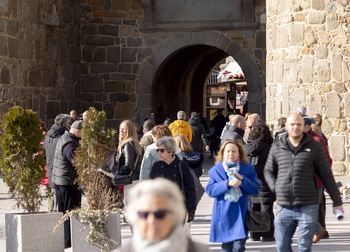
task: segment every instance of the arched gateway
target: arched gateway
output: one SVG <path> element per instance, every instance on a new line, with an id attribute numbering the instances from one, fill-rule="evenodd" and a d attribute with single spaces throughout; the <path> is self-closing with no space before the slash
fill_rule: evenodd
<path id="1" fill-rule="evenodd" d="M 163 45 L 158 48 L 141 71 L 139 79 L 136 84 L 136 92 L 138 93 L 137 114 L 138 122 L 141 123 L 143 119 L 147 117 L 151 109 L 155 109 L 159 112 L 174 117 L 179 109 L 189 112 L 192 110 L 202 111 L 203 107 L 203 88 L 210 72 L 221 61 L 228 56 L 232 56 L 241 67 L 245 75 L 248 87 L 249 95 L 249 111 L 264 114 L 263 92 L 263 75 L 247 50 L 242 47 L 227 36 L 220 32 L 186 32 L 180 33 L 167 40 Z"/>

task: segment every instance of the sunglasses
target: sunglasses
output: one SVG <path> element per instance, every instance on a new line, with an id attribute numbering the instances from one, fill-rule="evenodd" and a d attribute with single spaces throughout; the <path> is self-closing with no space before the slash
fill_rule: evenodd
<path id="1" fill-rule="evenodd" d="M 249 129 L 252 129 L 254 127 L 252 126 L 248 126 Z"/>
<path id="2" fill-rule="evenodd" d="M 166 152 L 166 149 L 156 149 L 157 153 L 162 152 L 160 153 L 164 153 L 165 150 Z"/>
<path id="3" fill-rule="evenodd" d="M 137 212 L 139 217 L 139 218 L 143 219 L 147 219 L 150 213 L 153 214 L 156 219 L 163 219 L 167 214 L 167 213 L 171 212 L 168 210 L 158 210 L 154 212 L 145 211 L 141 211 Z"/>

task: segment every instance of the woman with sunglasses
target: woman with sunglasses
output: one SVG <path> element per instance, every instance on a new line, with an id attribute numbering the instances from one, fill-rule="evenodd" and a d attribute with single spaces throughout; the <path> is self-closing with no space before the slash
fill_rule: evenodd
<path id="1" fill-rule="evenodd" d="M 207 252 L 208 248 L 204 245 L 193 242 L 183 231 L 183 221 L 185 217 L 186 211 L 181 193 L 176 185 L 168 180 L 161 178 L 156 178 L 158 179 L 142 181 L 131 188 L 127 196 L 130 200 L 127 210 L 128 219 L 133 231 L 133 235 L 130 242 L 116 251 L 121 252 L 152 252 L 156 251 L 179 252 Z"/>
<path id="2" fill-rule="evenodd" d="M 206 191 L 209 196 L 215 198 L 213 206 L 213 213 L 212 215 L 209 242 L 222 242 L 222 252 L 241 252 L 245 251 L 245 244 L 248 233 L 244 226 L 246 213 L 248 204 L 248 195 L 258 195 L 257 187 L 260 189 L 260 187 L 254 166 L 246 162 L 246 156 L 243 148 L 241 144 L 230 141 L 226 141 L 221 147 L 216 158 L 216 164 L 208 171 L 209 179 Z"/>
<path id="3" fill-rule="evenodd" d="M 158 140 L 156 144 L 159 158 L 160 161 L 154 163 L 150 174 L 150 178 L 153 179 L 158 177 L 162 177 L 171 181 L 177 184 L 183 193 L 188 214 L 187 222 L 192 222 L 194 218 L 195 214 L 196 206 L 196 191 L 192 175 L 191 176 L 189 165 L 181 160 L 175 155 L 175 151 L 177 148 L 174 138 L 166 136 Z M 181 177 L 179 169 L 181 169 L 182 173 L 182 179 Z M 182 188 L 182 183 L 183 185 L 184 188 Z"/>

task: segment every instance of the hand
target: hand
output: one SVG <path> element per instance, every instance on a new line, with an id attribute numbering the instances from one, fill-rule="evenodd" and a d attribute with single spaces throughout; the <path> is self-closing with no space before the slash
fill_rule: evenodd
<path id="1" fill-rule="evenodd" d="M 231 186 L 238 187 L 239 187 L 241 183 L 240 184 L 241 181 L 240 180 L 236 178 L 237 179 L 229 180 L 227 184 L 228 186 L 229 187 L 233 187 Z"/>
<path id="2" fill-rule="evenodd" d="M 344 210 L 342 205 L 334 207 L 333 208 L 333 213 L 335 213 L 335 210 L 338 209 L 342 211 L 344 214 Z"/>
<path id="3" fill-rule="evenodd" d="M 188 212 L 188 218 L 187 222 L 192 222 L 194 220 L 195 214 L 196 213 Z"/>
<path id="4" fill-rule="evenodd" d="M 233 173 L 241 182 L 243 180 L 243 176 L 236 172 L 233 172 Z"/>
<path id="5" fill-rule="evenodd" d="M 209 145 L 206 145 L 205 149 L 208 150 L 209 150 Z"/>

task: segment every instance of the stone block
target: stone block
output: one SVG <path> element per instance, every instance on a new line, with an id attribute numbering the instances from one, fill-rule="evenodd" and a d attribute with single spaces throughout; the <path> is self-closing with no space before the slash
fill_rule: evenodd
<path id="1" fill-rule="evenodd" d="M 112 37 L 102 36 L 89 36 L 85 39 L 85 43 L 86 45 L 103 46 L 110 46 L 114 45 L 114 40 L 116 40 Z"/>
<path id="2" fill-rule="evenodd" d="M 153 92 L 154 90 L 152 82 L 143 81 L 141 80 L 137 80 L 136 83 L 136 92 L 139 94 L 149 94 Z M 350 100 L 349 101 L 350 103 Z"/>
<path id="3" fill-rule="evenodd" d="M 112 103 L 104 103 L 103 106 L 103 110 L 105 111 L 106 115 L 106 119 L 110 119 L 114 118 L 114 113 L 115 115 L 114 108 L 114 104 Z"/>
<path id="4" fill-rule="evenodd" d="M 267 74 L 266 79 L 267 77 L 267 83 L 272 83 L 275 81 L 273 80 L 274 74 L 274 66 L 273 62 L 268 62 L 267 72 L 266 76 Z"/>
<path id="5" fill-rule="evenodd" d="M 49 119 L 53 119 L 60 113 L 59 108 L 59 102 L 57 101 L 48 101 L 46 104 L 47 111 L 46 113 L 47 117 L 45 118 Z"/>
<path id="6" fill-rule="evenodd" d="M 54 26 L 60 26 L 60 20 L 59 16 L 55 15 L 53 15 L 47 14 L 45 17 L 45 25 Z"/>
<path id="7" fill-rule="evenodd" d="M 93 62 L 105 62 L 106 60 L 106 49 L 104 48 L 98 48 L 94 50 L 94 55 Z"/>
<path id="8" fill-rule="evenodd" d="M 332 1 L 332 2 L 327 3 L 326 9 L 328 13 L 331 13 L 336 11 L 338 7 L 337 3 Z"/>
<path id="9" fill-rule="evenodd" d="M 0 32 L 4 32 L 5 30 L 5 23 L 4 19 L 0 18 Z"/>
<path id="10" fill-rule="evenodd" d="M 110 63 L 119 63 L 120 61 L 120 46 L 117 46 L 113 47 L 108 47 L 107 50 L 107 62 Z"/>
<path id="11" fill-rule="evenodd" d="M 296 12 L 295 17 L 296 22 L 305 22 L 305 14 L 303 13 L 297 13 Z"/>
<path id="12" fill-rule="evenodd" d="M 103 90 L 103 81 L 101 76 L 84 76 L 82 77 L 81 86 L 81 91 L 84 92 L 102 92 Z"/>
<path id="13" fill-rule="evenodd" d="M 19 22 L 17 20 L 13 19 L 9 19 L 7 20 L 6 21 L 6 30 L 8 35 L 14 37 L 16 37 L 18 35 L 19 29 Z"/>
<path id="14" fill-rule="evenodd" d="M 329 142 L 330 150 L 330 155 L 334 162 L 335 161 L 345 161 L 345 156 L 346 158 L 345 151 L 345 145 L 346 137 L 337 135 L 339 136 L 332 135 L 329 139 L 328 144 Z"/>
<path id="15" fill-rule="evenodd" d="M 118 119 L 125 120 L 129 119 L 130 120 L 134 120 L 135 116 L 135 111 L 136 103 L 124 102 L 116 102 L 115 105 L 114 109 L 115 113 L 115 118 Z"/>
<path id="16" fill-rule="evenodd" d="M 334 129 L 331 120 L 327 119 L 323 119 L 322 124 L 322 128 L 321 126 L 322 131 L 325 135 L 332 134 Z"/>
<path id="17" fill-rule="evenodd" d="M 110 99 L 109 97 L 110 102 L 129 102 L 129 94 L 123 93 L 112 93 L 114 94 L 110 94 Z"/>
<path id="18" fill-rule="evenodd" d="M 138 62 L 141 62 L 145 60 L 150 56 L 152 55 L 153 51 L 151 48 L 140 48 L 138 54 Z"/>
<path id="19" fill-rule="evenodd" d="M 91 72 L 94 73 L 110 73 L 117 72 L 117 66 L 115 64 L 101 63 L 92 63 L 91 66 Z"/>
<path id="20" fill-rule="evenodd" d="M 331 92 L 326 94 L 326 101 L 325 112 L 325 116 L 331 118 L 340 118 L 341 116 L 341 108 L 340 104 L 341 100 L 339 94 L 338 94 L 334 92 Z"/>
<path id="21" fill-rule="evenodd" d="M 243 33 L 243 37 L 246 38 L 254 38 L 255 36 L 255 31 L 251 31 L 247 30 L 249 31 L 244 31 Z"/>
<path id="22" fill-rule="evenodd" d="M 303 83 L 312 83 L 313 81 L 314 66 L 315 62 L 314 58 L 310 56 L 304 56 L 302 59 L 302 68 L 301 72 Z"/>
<path id="23" fill-rule="evenodd" d="M 322 60 L 317 62 L 316 65 L 317 78 L 319 82 L 328 82 L 330 79 L 330 71 L 331 71 L 330 67 L 330 63 L 328 61 Z"/>
<path id="24" fill-rule="evenodd" d="M 292 111 L 296 112 L 298 107 L 307 105 L 306 104 L 306 96 L 305 89 L 303 88 L 296 88 L 292 93 L 290 103 L 291 101 L 291 111 Z"/>
<path id="25" fill-rule="evenodd" d="M 304 44 L 304 24 L 302 23 L 293 23 L 295 24 L 291 24 L 291 36 L 290 34 L 291 40 L 291 46 L 303 46 Z"/>
<path id="26" fill-rule="evenodd" d="M 280 26 L 279 28 L 278 45 L 279 48 L 284 48 L 288 47 L 288 40 L 289 42 L 287 28 L 286 26 Z"/>
<path id="27" fill-rule="evenodd" d="M 348 92 L 344 94 L 344 116 L 348 118 L 350 118 L 350 92 Z"/>
<path id="28" fill-rule="evenodd" d="M 122 48 L 121 53 L 121 62 L 134 62 L 136 61 L 136 57 L 138 52 L 138 49 L 136 48 Z"/>
<path id="29" fill-rule="evenodd" d="M 238 44 L 234 42 L 231 42 L 228 46 L 226 50 L 226 54 L 227 53 L 230 55 L 236 55 L 239 51 L 241 48 L 242 47 Z"/>
<path id="30" fill-rule="evenodd" d="M 97 25 L 95 24 L 83 24 L 81 27 L 82 35 L 97 35 Z"/>
<path id="31" fill-rule="evenodd" d="M 248 102 L 251 103 L 249 102 L 254 103 L 261 103 L 263 101 L 263 97 L 262 93 L 249 93 L 248 98 Z"/>
<path id="32" fill-rule="evenodd" d="M 272 25 L 271 30 L 271 43 L 272 49 L 276 49 L 277 47 L 277 24 L 275 21 Z"/>
<path id="33" fill-rule="evenodd" d="M 307 45 L 311 45 L 315 43 L 316 42 L 316 38 L 313 31 L 312 26 L 307 26 L 306 29 L 306 39 Z"/>
<path id="34" fill-rule="evenodd" d="M 309 22 L 307 23 L 312 24 L 322 24 L 324 21 L 325 17 L 325 13 L 322 11 L 310 11 L 309 15 L 308 16 L 308 20 Z"/>
<path id="35" fill-rule="evenodd" d="M 110 74 L 110 80 L 123 81 L 134 81 L 136 78 L 137 77 L 133 74 L 121 74 L 117 73 L 119 74 Z"/>
<path id="36" fill-rule="evenodd" d="M 284 70 L 285 82 L 290 83 L 294 83 L 298 82 L 298 71 L 297 64 L 298 60 L 295 58 L 286 58 L 285 61 Z"/>
<path id="37" fill-rule="evenodd" d="M 19 45 L 19 41 L 18 39 L 10 38 L 9 36 L 8 41 L 8 53 L 10 58 L 16 58 L 18 59 L 20 54 Z"/>
<path id="38" fill-rule="evenodd" d="M 344 83 L 336 83 L 334 86 L 334 91 L 338 93 L 346 93 L 347 91 L 347 89 Z"/>
<path id="39" fill-rule="evenodd" d="M 11 84 L 11 74 L 9 68 L 7 66 L 3 66 L 1 70 L 1 84 Z"/>
<path id="40" fill-rule="evenodd" d="M 153 96 L 155 95 L 149 94 L 141 94 L 140 96 L 139 94 L 138 101 L 138 105 L 137 103 L 138 108 L 152 108 L 152 105 L 155 97 Z"/>
<path id="41" fill-rule="evenodd" d="M 133 63 L 132 69 L 132 73 L 137 74 L 140 68 L 140 65 L 135 63 L 134 65 Z"/>
<path id="42" fill-rule="evenodd" d="M 82 52 L 82 56 L 84 61 L 88 62 L 92 62 L 92 49 L 93 51 L 92 47 L 85 47 L 87 46 L 83 47 Z"/>
<path id="43" fill-rule="evenodd" d="M 140 80 L 149 82 L 153 82 L 154 77 L 157 71 L 157 68 L 156 68 L 151 65 L 147 65 L 143 67 L 141 72 L 140 79 Z"/>
<path id="44" fill-rule="evenodd" d="M 75 63 L 81 62 L 80 61 L 80 56 L 81 54 L 80 47 L 75 46 L 71 45 L 69 47 L 69 58 L 70 62 Z"/>
<path id="45" fill-rule="evenodd" d="M 132 65 L 133 64 L 125 63 L 120 63 L 117 68 L 119 73 L 131 73 Z"/>
<path id="46" fill-rule="evenodd" d="M 119 27 L 118 26 L 110 25 L 102 25 L 98 27 L 98 34 L 103 35 L 118 36 L 119 31 Z"/>
<path id="47" fill-rule="evenodd" d="M 292 2 L 291 0 L 279 0 L 280 12 L 281 13 L 285 12 L 289 12 L 290 10 L 290 9 Z M 278 5 L 278 2 L 273 3 L 276 5 Z"/>
<path id="48" fill-rule="evenodd" d="M 80 98 L 81 96 L 81 101 L 86 102 L 90 102 L 90 103 L 95 101 L 95 94 L 93 93 L 86 93 L 82 92 Z"/>
<path id="49" fill-rule="evenodd" d="M 314 95 L 310 95 L 309 98 L 308 114 L 310 115 L 314 115 L 314 114 L 318 113 L 322 114 L 322 98 L 321 96 L 317 94 L 312 94 Z"/>
<path id="50" fill-rule="evenodd" d="M 125 90 L 127 93 L 131 93 L 135 92 L 136 86 L 135 87 L 135 82 L 126 82 L 125 86 Z"/>
<path id="51" fill-rule="evenodd" d="M 122 81 L 108 81 L 106 82 L 105 83 L 104 88 L 104 92 L 124 92 L 124 82 Z"/>
<path id="52" fill-rule="evenodd" d="M 325 6 L 324 4 L 324 0 L 312 0 L 312 8 L 316 10 L 324 10 Z"/>
<path id="53" fill-rule="evenodd" d="M 332 12 L 327 15 L 326 22 L 327 27 L 329 30 L 333 30 L 337 29 L 339 25 L 338 20 L 338 18 L 336 12 Z"/>
<path id="54" fill-rule="evenodd" d="M 347 175 L 346 171 L 346 167 L 343 162 L 333 162 L 332 165 L 332 172 L 334 176 L 342 176 Z"/>
<path id="55" fill-rule="evenodd" d="M 137 102 L 138 95 L 134 93 L 131 93 L 130 96 L 130 102 Z"/>
<path id="56" fill-rule="evenodd" d="M 140 38 L 134 38 L 130 37 L 128 38 L 127 39 L 127 46 L 130 47 L 141 47 L 142 45 L 142 39 Z"/>
<path id="57" fill-rule="evenodd" d="M 342 79 L 342 63 L 343 59 L 341 54 L 332 54 L 330 58 L 331 58 L 331 65 L 332 77 L 337 81 L 341 81 Z"/>
<path id="58" fill-rule="evenodd" d="M 316 57 L 320 59 L 326 59 L 328 56 L 328 47 L 322 46 L 318 46 L 316 50 Z"/>
<path id="59" fill-rule="evenodd" d="M 348 37 L 344 36 L 335 36 L 333 40 L 335 43 L 343 44 L 347 44 L 348 42 Z"/>
<path id="60" fill-rule="evenodd" d="M 0 56 L 7 56 L 7 48 L 8 50 L 7 43 L 7 36 L 0 36 Z"/>
<path id="61" fill-rule="evenodd" d="M 346 132 L 347 128 L 347 124 L 346 120 L 344 122 L 343 120 L 340 124 L 339 129 L 340 132 Z"/>
<path id="62" fill-rule="evenodd" d="M 282 83 L 283 82 L 284 68 L 284 62 L 281 60 L 277 60 L 275 66 L 275 81 L 279 83 Z"/>
<path id="63" fill-rule="evenodd" d="M 108 94 L 106 93 L 97 93 L 96 96 L 96 101 L 107 101 L 108 99 Z"/>
<path id="64" fill-rule="evenodd" d="M 319 30 L 318 33 L 319 42 L 322 44 L 325 44 L 329 42 L 329 38 L 328 33 L 324 30 Z"/>

